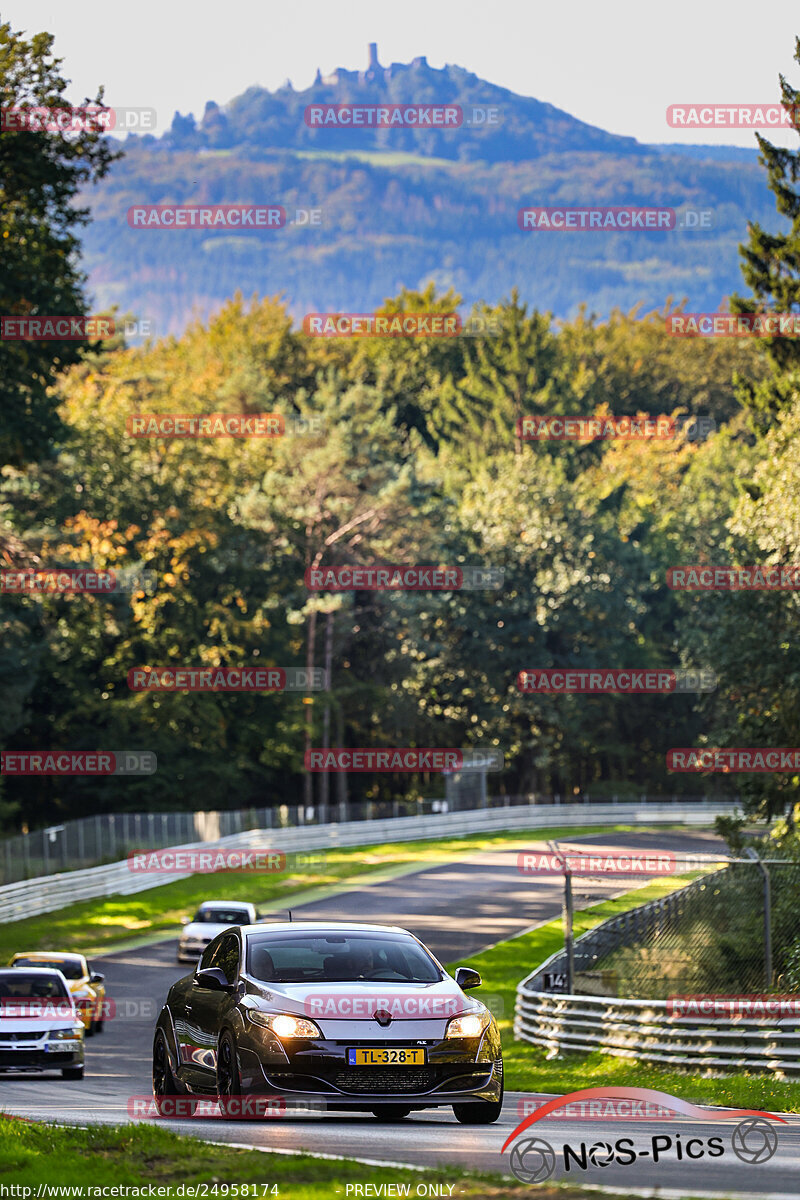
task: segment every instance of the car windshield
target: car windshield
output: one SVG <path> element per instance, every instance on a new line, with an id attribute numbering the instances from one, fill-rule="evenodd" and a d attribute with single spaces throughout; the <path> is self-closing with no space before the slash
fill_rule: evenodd
<path id="1" fill-rule="evenodd" d="M 16 969 L 0 972 L 0 999 L 43 999 L 48 998 L 69 999 L 69 994 L 64 982 L 54 975 L 39 975 Z"/>
<path id="2" fill-rule="evenodd" d="M 25 967 L 47 968 L 59 970 L 68 980 L 78 980 L 84 977 L 83 967 L 79 961 L 67 961 L 20 958 L 14 961 L 14 968 Z"/>
<path id="3" fill-rule="evenodd" d="M 444 978 L 437 964 L 421 945 L 407 935 L 349 931 L 345 933 L 314 934 L 310 933 L 257 935 L 248 939 L 247 972 L 260 981 L 281 983 L 322 981 L 335 982 L 365 981 L 411 983 L 434 983 Z"/>
<path id="4" fill-rule="evenodd" d="M 229 907 L 212 908 L 199 909 L 193 918 L 195 922 L 220 924 L 227 925 L 250 924 L 250 914 L 246 909 Z"/>

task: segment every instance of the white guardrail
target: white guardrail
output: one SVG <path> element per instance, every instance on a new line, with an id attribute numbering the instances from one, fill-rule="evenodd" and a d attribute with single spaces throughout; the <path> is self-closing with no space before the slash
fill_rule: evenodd
<path id="1" fill-rule="evenodd" d="M 755 1069 L 780 1075 L 800 1073 L 800 1017 L 772 1015 L 761 1017 L 742 1015 L 712 1019 L 695 1016 L 670 1017 L 667 1013 L 667 1002 L 525 991 L 525 980 L 518 988 L 514 1032 L 516 1038 L 544 1047 L 550 1059 L 567 1050 L 585 1053 L 599 1050 L 606 1054 L 689 1069 L 696 1073 L 717 1073 Z"/>
<path id="2" fill-rule="evenodd" d="M 247 847 L 302 852 L 348 846 L 451 837 L 486 832 L 534 830 L 541 828 L 627 824 L 634 825 L 673 824 L 702 826 L 712 824 L 715 816 L 740 811 L 737 804 L 698 802 L 690 804 L 647 805 L 623 802 L 604 805 L 564 804 L 484 808 L 448 813 L 247 831 L 209 842 L 198 842 L 168 849 L 212 849 L 216 847 Z M 75 902 L 120 894 L 131 894 L 184 878 L 189 874 L 154 874 L 131 871 L 127 860 L 102 866 L 35 878 L 0 887 L 0 924 L 53 911 Z"/>

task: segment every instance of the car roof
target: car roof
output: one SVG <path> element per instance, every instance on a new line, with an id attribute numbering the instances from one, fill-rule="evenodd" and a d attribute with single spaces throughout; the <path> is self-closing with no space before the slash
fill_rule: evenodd
<path id="1" fill-rule="evenodd" d="M 248 936 L 252 934 L 283 931 L 322 934 L 326 933 L 369 932 L 398 933 L 413 937 L 409 931 L 400 927 L 378 924 L 324 921 L 303 921 L 299 920 L 290 922 L 264 922 L 240 927 L 243 934 Z"/>
<path id="2" fill-rule="evenodd" d="M 40 951 L 38 952 L 18 952 L 14 955 L 14 959 L 21 958 L 28 958 L 32 960 L 42 960 L 53 961 L 58 960 L 66 962 L 73 961 L 85 961 L 85 955 L 70 952 L 65 953 Z"/>
<path id="3" fill-rule="evenodd" d="M 254 906 L 249 902 L 238 900 L 212 900 L 199 903 L 199 909 L 204 909 L 220 907 L 244 907 L 251 908 Z"/>
<path id="4" fill-rule="evenodd" d="M 48 976 L 56 975 L 63 979 L 62 973 L 58 970 L 54 968 L 47 968 L 25 967 L 25 972 L 39 976 Z M 18 977 L 20 973 L 18 969 L 11 967 L 7 968 L 0 968 L 0 975 L 8 975 L 14 977 Z"/>

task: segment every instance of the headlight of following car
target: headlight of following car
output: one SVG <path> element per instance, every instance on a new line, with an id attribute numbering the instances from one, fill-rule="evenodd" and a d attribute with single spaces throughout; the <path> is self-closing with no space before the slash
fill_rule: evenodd
<path id="1" fill-rule="evenodd" d="M 269 1029 L 278 1037 L 282 1039 L 301 1038 L 314 1038 L 322 1036 L 321 1030 L 313 1021 L 287 1014 L 269 1014 L 250 1009 L 248 1014 L 250 1019 L 254 1024 Z"/>
<path id="2" fill-rule="evenodd" d="M 82 1036 L 83 1026 L 72 1029 L 64 1029 L 50 1030 L 47 1035 L 47 1040 L 53 1041 L 76 1040 Z"/>
<path id="3" fill-rule="evenodd" d="M 472 1013 L 453 1018 L 448 1023 L 445 1038 L 472 1038 L 479 1037 L 487 1027 L 491 1019 L 491 1015 L 488 1009 L 484 1009 L 482 1012 Z"/>

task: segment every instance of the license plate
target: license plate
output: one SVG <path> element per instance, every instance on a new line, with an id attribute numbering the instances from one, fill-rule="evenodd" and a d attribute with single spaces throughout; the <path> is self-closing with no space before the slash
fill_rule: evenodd
<path id="1" fill-rule="evenodd" d="M 348 1049 L 347 1054 L 348 1065 L 354 1066 L 420 1066 L 425 1064 L 425 1049 L 417 1049 L 397 1047 L 388 1047 L 376 1049 Z"/>

